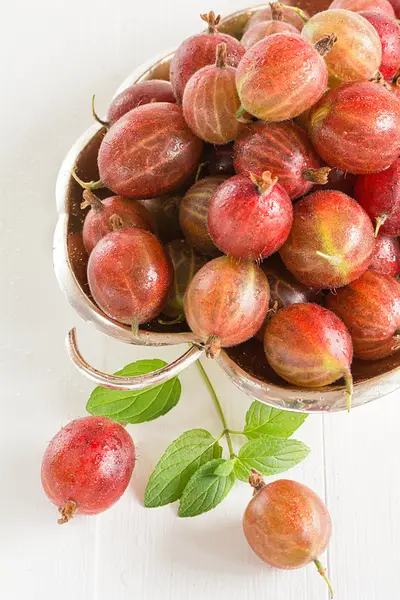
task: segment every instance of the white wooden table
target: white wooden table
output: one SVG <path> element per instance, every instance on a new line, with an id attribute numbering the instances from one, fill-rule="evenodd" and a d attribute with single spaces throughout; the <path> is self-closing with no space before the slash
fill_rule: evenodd
<path id="1" fill-rule="evenodd" d="M 40 463 L 46 445 L 62 424 L 85 413 L 85 403 L 92 386 L 69 363 L 63 342 L 67 330 L 77 323 L 84 353 L 95 365 L 111 372 L 138 358 L 157 357 L 169 360 L 179 355 L 180 348 L 157 350 L 124 346 L 105 339 L 79 321 L 59 291 L 52 269 L 52 238 L 55 221 L 54 183 L 59 164 L 75 138 L 91 123 L 90 96 L 96 91 L 99 113 L 104 112 L 110 97 L 125 76 L 145 59 L 172 46 L 202 26 L 197 15 L 210 9 L 226 13 L 243 7 L 241 0 L 218 0 L 212 5 L 199 2 L 151 0 L 142 4 L 131 0 L 72 0 L 68 2 L 15 0 L 2 3 L 0 44 L 1 118 L 0 205 L 1 318 L 0 515 L 0 599 L 5 600 L 190 600 L 218 599 L 323 600 L 329 593 L 313 566 L 298 572 L 281 572 L 267 568 L 248 548 L 241 531 L 241 518 L 251 490 L 239 483 L 219 509 L 190 521 L 177 518 L 175 505 L 149 511 L 142 506 L 143 492 L 148 476 L 167 445 L 183 431 L 202 426 L 217 434 L 221 429 L 213 404 L 194 366 L 182 376 L 183 393 L 179 406 L 165 417 L 149 424 L 129 427 L 138 449 L 138 464 L 126 495 L 113 509 L 96 518 L 75 518 L 68 526 L 58 527 L 56 509 L 45 497 L 40 485 Z M 326 500 L 333 519 L 334 534 L 326 560 L 338 600 L 397 600 L 399 596 L 400 483 L 399 462 L 400 399 L 397 395 L 346 414 L 310 417 L 297 436 L 312 447 L 311 457 L 287 475 L 309 485 Z M 236 390 L 213 363 L 206 365 L 234 429 L 240 426 L 250 400 Z"/>

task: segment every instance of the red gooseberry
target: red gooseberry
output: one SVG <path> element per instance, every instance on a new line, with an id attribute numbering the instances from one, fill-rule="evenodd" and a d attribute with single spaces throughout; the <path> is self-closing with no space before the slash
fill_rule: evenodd
<path id="1" fill-rule="evenodd" d="M 304 22 L 300 15 L 294 10 L 290 6 L 294 3 L 291 1 L 285 1 L 283 7 L 283 21 L 290 24 L 295 26 L 300 32 L 304 24 Z M 255 26 L 261 22 L 269 21 L 272 20 L 272 9 L 270 5 L 257 11 L 250 18 L 246 27 L 246 31 Z M 304 17 L 307 17 L 307 15 L 303 10 Z"/>
<path id="2" fill-rule="evenodd" d="M 210 256 L 219 255 L 219 250 L 215 245 L 209 234 L 207 221 L 208 217 L 209 203 L 215 191 L 222 183 L 226 181 L 227 177 L 222 175 L 202 178 L 190 188 L 185 195 L 180 205 L 179 214 L 180 225 L 183 233 L 188 242 L 203 254 Z"/>
<path id="3" fill-rule="evenodd" d="M 325 579 L 333 596 L 331 585 L 321 564 L 318 559 L 326 550 L 330 540 L 332 528 L 331 519 L 327 508 L 320 498 L 309 488 L 299 483 L 288 480 L 279 480 L 266 485 L 261 476 L 254 469 L 248 481 L 254 489 L 254 494 L 246 509 L 243 519 L 243 528 L 246 539 L 253 551 L 267 564 L 278 569 L 295 569 L 303 567 L 310 563 L 314 562 L 319 572 Z"/>
<path id="4" fill-rule="evenodd" d="M 253 25 L 248 29 L 246 31 L 241 39 L 242 44 L 246 50 L 253 46 L 262 39 L 271 35 L 285 31 L 293 33 L 299 33 L 298 28 L 290 23 L 284 21 L 284 7 L 277 2 L 271 3 L 271 20 L 261 21 Z"/>
<path id="5" fill-rule="evenodd" d="M 371 10 L 372 11 L 364 11 L 360 13 L 375 29 L 379 36 L 382 46 L 382 60 L 379 69 L 385 79 L 391 79 L 395 75 L 400 64 L 400 28 L 397 22 L 388 16 Z"/>
<path id="6" fill-rule="evenodd" d="M 389 0 L 395 12 L 397 20 L 398 19 L 400 19 L 400 0 Z"/>
<path id="7" fill-rule="evenodd" d="M 220 16 L 216 16 L 212 10 L 210 13 L 201 15 L 202 19 L 208 23 L 208 31 L 190 37 L 181 44 L 175 53 L 172 59 L 170 69 L 170 78 L 174 94 L 178 102 L 182 102 L 183 94 L 187 83 L 194 73 L 200 69 L 215 62 L 216 48 L 221 43 L 227 44 L 227 64 L 232 67 L 236 67 L 245 51 L 240 42 L 230 35 L 219 33 L 217 27 L 220 21 Z"/>
<path id="8" fill-rule="evenodd" d="M 162 80 L 153 79 L 136 83 L 124 90 L 113 99 L 108 109 L 107 120 L 109 125 L 112 125 L 121 117 L 131 110 L 139 106 L 153 102 L 162 102 L 175 103 L 175 99 L 170 82 Z"/>
<path id="9" fill-rule="evenodd" d="M 366 213 L 355 200 L 338 191 L 324 191 L 313 192 L 295 204 L 292 229 L 286 242 L 280 249 L 281 258 L 291 273 L 305 285 L 321 289 L 342 287 L 361 276 L 370 266 L 375 244 L 373 227 Z"/>
<path id="10" fill-rule="evenodd" d="M 186 121 L 193 132 L 200 138 L 212 144 L 225 144 L 235 139 L 238 135 L 241 124 L 237 118 L 237 112 L 240 106 L 240 100 L 236 89 L 235 76 L 236 70 L 232 67 L 228 66 L 226 60 L 227 45 L 222 43 L 217 46 L 216 61 L 215 65 L 206 66 L 196 71 L 187 83 L 184 92 L 182 104 L 183 111 Z"/>
<path id="11" fill-rule="evenodd" d="M 400 154 L 400 102 L 395 95 L 377 83 L 367 82 L 355 82 L 343 85 L 326 93 L 316 105 L 311 109 L 309 121 L 309 131 L 312 142 L 317 152 L 328 165 L 355 174 L 375 173 L 389 167 Z"/>
<path id="12" fill-rule="evenodd" d="M 95 246 L 105 235 L 116 229 L 121 229 L 127 227 L 137 227 L 152 231 L 152 221 L 151 216 L 145 207 L 129 199 L 118 196 L 112 196 L 102 201 L 95 196 L 91 191 L 86 190 L 82 193 L 84 201 L 81 205 L 81 209 L 90 206 L 90 210 L 87 214 L 84 221 L 82 234 L 85 247 L 89 255 Z"/>
<path id="13" fill-rule="evenodd" d="M 218 248 L 223 252 L 238 259 L 255 260 L 259 261 L 276 252 L 287 239 L 292 224 L 293 214 L 292 203 L 285 189 L 278 183 L 277 177 L 272 177 L 270 172 L 266 171 L 261 177 L 254 175 L 238 175 L 229 179 L 218 187 L 210 201 L 208 216 L 208 228 L 212 239 Z"/>
<path id="14" fill-rule="evenodd" d="M 328 75 L 326 64 L 323 57 L 328 53 L 336 40 L 336 35 L 332 34 L 320 40 L 314 46 L 297 34 L 287 33 L 280 33 L 263 39 L 247 51 L 237 67 L 236 76 L 237 89 L 243 108 L 252 115 L 260 119 L 268 121 L 283 121 L 297 116 L 307 110 L 320 99 L 327 87 Z"/>
<path id="15" fill-rule="evenodd" d="M 88 266 L 88 281 L 93 298 L 100 308 L 111 318 L 119 322 L 132 325 L 133 329 L 157 316 L 160 312 L 169 294 L 173 276 L 171 264 L 165 255 L 161 245 L 155 236 L 149 232 L 139 228 L 129 228 L 115 231 L 102 238 L 90 255 Z"/>
<path id="16" fill-rule="evenodd" d="M 41 471 L 42 485 L 47 496 L 59 509 L 61 517 L 57 523 L 62 524 L 67 522 L 76 514 L 85 514 L 92 515 L 100 513 L 111 507 L 122 495 L 128 486 L 135 463 L 135 448 L 131 437 L 122 425 L 106 417 L 88 416 L 71 422 L 60 430 L 51 441 L 44 454 Z"/>
<path id="17" fill-rule="evenodd" d="M 373 222 L 376 226 L 376 234 L 380 232 L 385 235 L 394 236 L 400 236 L 400 159 L 397 159 L 391 167 L 382 172 L 361 176 L 357 178 L 355 189 L 355 198 L 368 214 Z"/>
<path id="18" fill-rule="evenodd" d="M 330 76 L 330 87 L 335 87 L 337 83 L 371 79 L 379 68 L 381 64 L 382 54 L 382 46 L 378 33 L 370 23 L 360 15 L 346 10 L 337 9 L 324 11 L 316 14 L 306 23 L 302 31 L 302 35 L 313 44 L 324 36 L 334 31 L 337 36 L 337 41 L 329 53 L 324 57 Z"/>
<path id="19" fill-rule="evenodd" d="M 262 324 L 268 311 L 269 299 L 269 287 L 267 279 L 260 268 L 255 263 L 248 261 L 238 261 L 230 257 L 225 256 L 214 259 L 203 266 L 196 274 L 189 285 L 185 295 L 184 304 L 186 319 L 191 329 L 207 346 L 207 354 L 214 359 L 219 353 L 221 347 L 228 347 L 237 345 L 253 337 Z"/>
<path id="20" fill-rule="evenodd" d="M 327 297 L 327 306 L 343 320 L 350 332 L 354 348 L 354 356 L 363 360 L 375 360 L 389 356 L 397 351 L 400 347 L 400 284 L 395 278 L 379 274 L 370 270 L 361 277 L 346 287 Z"/>
<path id="21" fill-rule="evenodd" d="M 389 276 L 396 277 L 400 274 L 400 241 L 396 238 L 379 235 L 376 240 L 375 248 L 371 264 L 370 269 L 380 274 Z"/>
<path id="22" fill-rule="evenodd" d="M 280 309 L 293 304 L 312 302 L 310 303 L 321 303 L 323 296 L 314 288 L 308 287 L 299 282 L 286 268 L 278 254 L 275 254 L 262 262 L 260 266 L 264 273 L 267 277 L 270 288 L 270 310 L 276 312 Z M 262 342 L 264 341 L 265 330 L 269 317 L 269 313 L 264 323 L 256 335 L 257 339 Z"/>
<path id="23" fill-rule="evenodd" d="M 313 148 L 305 132 L 292 122 L 272 123 L 258 121 L 246 127 L 239 136 L 234 145 L 234 165 L 237 173 L 254 173 L 260 177 L 264 171 L 269 171 L 279 179 L 279 183 L 284 187 L 292 200 L 296 199 L 310 191 L 314 184 L 325 184 L 328 180 L 329 168 L 323 168 L 320 160 Z"/>
<path id="24" fill-rule="evenodd" d="M 174 190 L 184 183 L 195 171 L 199 163 L 203 149 L 203 142 L 194 135 L 186 124 L 181 108 L 171 103 L 151 103 L 135 108 L 122 117 L 109 129 L 100 146 L 98 157 L 98 163 L 100 178 L 104 185 L 117 194 L 137 199 L 156 196 Z"/>
<path id="25" fill-rule="evenodd" d="M 370 10 L 385 14 L 392 18 L 395 18 L 394 10 L 389 0 L 334 0 L 329 7 L 332 9 L 344 9 L 355 12 L 368 11 Z"/>
<path id="26" fill-rule="evenodd" d="M 346 395 L 348 407 L 350 410 L 353 386 L 352 377 L 350 369 L 353 356 L 352 339 L 344 323 L 332 312 L 316 304 L 307 303 L 305 304 L 296 304 L 283 308 L 273 315 L 267 324 L 264 341 L 264 348 L 267 359 L 271 367 L 286 381 L 300 387 L 311 388 L 319 388 L 332 384 L 344 376 L 346 384 Z"/>

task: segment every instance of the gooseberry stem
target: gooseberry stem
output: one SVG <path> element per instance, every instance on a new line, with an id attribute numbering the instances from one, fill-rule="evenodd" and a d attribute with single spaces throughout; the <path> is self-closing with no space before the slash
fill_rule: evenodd
<path id="1" fill-rule="evenodd" d="M 375 237 L 376 239 L 378 236 L 379 232 L 381 228 L 387 220 L 388 216 L 387 214 L 384 214 L 376 218 Z"/>
<path id="2" fill-rule="evenodd" d="M 214 11 L 211 11 L 207 14 L 202 14 L 200 15 L 201 19 L 207 23 L 208 25 L 208 33 L 211 34 L 215 34 L 217 31 L 217 27 L 220 22 L 221 18 L 220 14 L 216 17 Z"/>
<path id="3" fill-rule="evenodd" d="M 86 182 L 79 178 L 77 174 L 76 173 L 76 167 L 75 167 L 71 170 L 71 174 L 75 181 L 84 189 L 92 191 L 97 189 L 101 189 L 105 187 L 102 181 L 100 180 L 96 181 Z"/>
<path id="4" fill-rule="evenodd" d="M 84 201 L 81 204 L 79 208 L 84 209 L 90 206 L 95 212 L 98 212 L 104 209 L 103 203 L 101 201 L 92 191 L 85 189 L 82 196 Z"/>
<path id="5" fill-rule="evenodd" d="M 334 597 L 334 594 L 332 585 L 327 575 L 326 570 L 318 559 L 317 558 L 314 562 L 320 575 L 322 576 L 326 583 L 328 587 L 330 594 L 331 599 L 335 598 Z"/>
<path id="6" fill-rule="evenodd" d="M 253 123 L 251 119 L 246 119 L 244 115 L 247 114 L 248 114 L 245 108 L 241 105 L 237 111 L 236 116 L 237 120 L 242 123 L 247 124 Z"/>
<path id="7" fill-rule="evenodd" d="M 300 8 L 287 5 L 283 4 L 282 7 L 285 8 L 292 10 L 300 16 L 304 23 L 307 23 L 309 19 L 308 18 L 304 11 L 303 12 Z"/>
<path id="8" fill-rule="evenodd" d="M 277 21 L 283 21 L 284 12 L 283 11 L 283 5 L 278 2 L 270 2 L 271 11 L 272 15 L 272 20 Z"/>
<path id="9" fill-rule="evenodd" d="M 95 120 L 100 124 L 105 127 L 108 128 L 110 127 L 110 123 L 101 119 L 97 114 L 96 110 L 95 109 L 95 94 L 93 94 L 92 97 L 91 108 L 92 106 L 92 115 Z"/>
<path id="10" fill-rule="evenodd" d="M 226 439 L 231 459 L 235 457 L 235 454 L 230 434 L 224 413 L 220 402 L 213 386 L 203 366 L 199 359 L 196 363 L 199 370 L 208 389 L 210 393 L 217 411 L 219 415 L 224 429 L 223 433 Z"/>
<path id="11" fill-rule="evenodd" d="M 332 34 L 326 35 L 319 40 L 314 44 L 314 47 L 320 55 L 322 57 L 326 56 L 330 51 L 333 47 L 337 40 L 337 34 L 333 33 Z"/>
<path id="12" fill-rule="evenodd" d="M 346 369 L 344 372 L 344 377 L 346 385 L 346 395 L 347 407 L 349 413 L 351 410 L 352 403 L 353 389 L 354 389 L 352 373 L 351 373 L 350 369 Z"/>
<path id="13" fill-rule="evenodd" d="M 68 522 L 72 519 L 75 513 L 77 508 L 77 504 L 73 501 L 71 500 L 66 502 L 66 504 L 58 509 L 61 516 L 61 518 L 57 520 L 58 524 L 64 524 Z"/>
<path id="14" fill-rule="evenodd" d="M 316 251 L 316 253 L 319 257 L 323 258 L 335 266 L 339 265 L 341 262 L 341 258 L 337 256 L 335 256 L 329 255 L 319 251 Z"/>

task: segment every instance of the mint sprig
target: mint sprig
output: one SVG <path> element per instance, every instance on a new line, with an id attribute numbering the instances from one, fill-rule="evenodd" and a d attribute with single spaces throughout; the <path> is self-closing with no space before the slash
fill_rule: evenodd
<path id="1" fill-rule="evenodd" d="M 253 468 L 265 476 L 275 475 L 290 469 L 306 458 L 310 449 L 300 441 L 289 439 L 305 420 L 307 415 L 272 408 L 257 401 L 253 402 L 247 412 L 243 431 L 233 431 L 229 428 L 218 396 L 202 364 L 197 360 L 197 367 L 209 391 L 221 423 L 222 431 L 216 436 L 203 429 L 193 429 L 184 433 L 170 444 L 158 462 L 146 486 L 144 503 L 147 508 L 160 507 L 179 500 L 179 517 L 193 517 L 209 511 L 221 503 L 231 490 L 236 480 L 247 482 Z M 165 383 L 136 392 L 111 390 L 98 387 L 94 389 L 87 403 L 87 410 L 90 414 L 105 416 L 120 422 L 135 424 L 153 420 L 167 413 L 178 403 L 181 393 L 181 384 L 177 377 Z M 136 361 L 115 374 L 128 376 L 145 374 L 163 367 L 167 363 L 158 359 Z M 248 440 L 235 452 L 232 436 Z M 222 458 L 223 450 L 218 440 L 225 437 L 229 454 L 227 458 Z"/>
<path id="2" fill-rule="evenodd" d="M 86 409 L 90 414 L 98 416 L 105 416 L 117 421 L 133 424 L 137 424 L 153 420 L 168 413 L 179 401 L 181 394 L 181 385 L 179 379 L 175 377 L 165 383 L 138 391 L 124 391 L 107 389 L 99 386 L 94 389 L 87 403 Z M 146 374 L 164 367 L 167 363 L 158 359 L 140 360 L 126 366 L 114 375 L 133 376 Z"/>

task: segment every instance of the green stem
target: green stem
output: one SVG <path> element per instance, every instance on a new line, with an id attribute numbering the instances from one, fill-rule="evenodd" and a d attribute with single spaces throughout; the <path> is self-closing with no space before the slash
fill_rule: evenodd
<path id="1" fill-rule="evenodd" d="M 101 189 L 105 187 L 102 181 L 100 180 L 96 181 L 86 182 L 79 178 L 77 174 L 76 173 L 76 168 L 75 165 L 71 171 L 71 174 L 75 181 L 84 189 L 92 191 L 97 189 Z"/>
<path id="2" fill-rule="evenodd" d="M 100 124 L 105 127 L 108 128 L 110 127 L 110 123 L 101 119 L 97 114 L 95 108 L 95 94 L 93 94 L 92 97 L 92 105 L 91 103 L 92 109 L 92 115 L 95 120 Z"/>
<path id="3" fill-rule="evenodd" d="M 247 434 L 243 431 L 238 431 L 229 429 L 227 430 L 230 434 L 235 435 L 241 435 L 245 436 Z"/>
<path id="4" fill-rule="evenodd" d="M 246 124 L 250 124 L 253 122 L 252 119 L 245 118 L 245 115 L 249 115 L 249 114 L 243 106 L 241 105 L 237 111 L 236 116 L 237 120 L 242 123 Z"/>
<path id="5" fill-rule="evenodd" d="M 283 4 L 282 3 L 282 7 L 285 8 L 289 9 L 298 14 L 305 24 L 306 23 L 307 23 L 309 19 L 305 13 L 304 11 L 303 11 L 299 8 Z"/>
<path id="6" fill-rule="evenodd" d="M 334 595 L 333 588 L 331 583 L 326 573 L 326 570 L 318 559 L 314 560 L 314 562 L 316 566 L 320 575 L 322 576 L 326 583 L 327 583 L 330 594 L 331 599 L 333 599 Z"/>
<path id="7" fill-rule="evenodd" d="M 233 447 L 232 440 L 230 436 L 230 432 L 228 428 L 225 416 L 220 402 L 213 386 L 204 368 L 199 359 L 196 363 L 199 370 L 208 388 L 214 402 L 216 408 L 221 420 L 224 430 L 223 434 L 224 434 L 226 439 L 230 454 L 230 458 L 235 458 L 235 453 Z"/>

